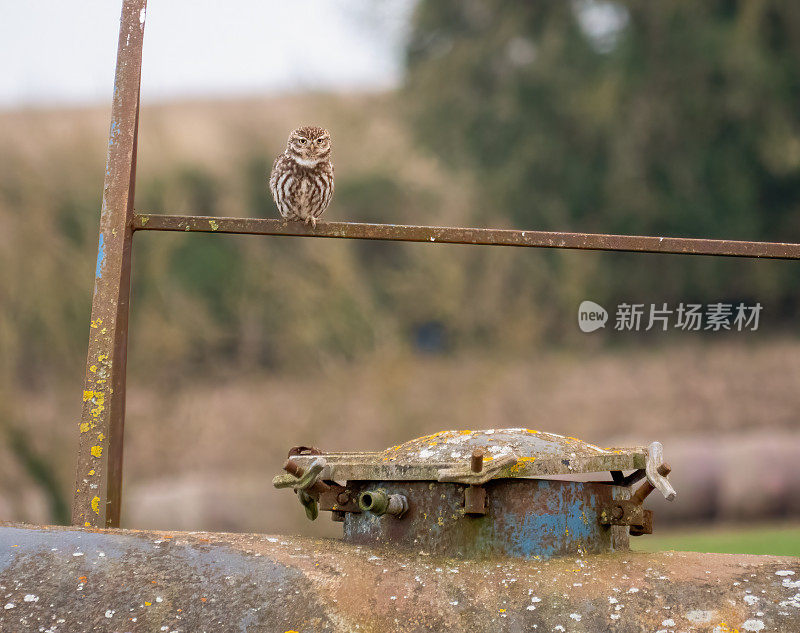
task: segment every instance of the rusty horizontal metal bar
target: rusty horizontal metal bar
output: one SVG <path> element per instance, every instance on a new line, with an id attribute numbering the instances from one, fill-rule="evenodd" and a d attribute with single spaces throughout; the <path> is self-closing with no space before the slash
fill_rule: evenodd
<path id="1" fill-rule="evenodd" d="M 251 218 L 232 218 L 135 213 L 132 226 L 134 230 L 176 231 L 261 235 L 357 239 L 546 248 L 700 255 L 795 260 L 800 259 L 800 244 L 789 243 L 623 235 L 479 228 L 470 228 L 336 222 L 320 222 L 315 229 L 301 223 L 275 219 Z"/>

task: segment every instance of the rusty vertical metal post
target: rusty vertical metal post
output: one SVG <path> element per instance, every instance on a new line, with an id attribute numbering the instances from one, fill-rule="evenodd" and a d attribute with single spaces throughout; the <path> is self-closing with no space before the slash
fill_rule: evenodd
<path id="1" fill-rule="evenodd" d="M 132 229 L 143 35 L 147 0 L 123 0 L 112 111 L 100 222 L 100 229 L 82 413 L 79 425 L 79 447 L 71 522 L 78 526 L 113 527 L 119 526 L 120 514 L 128 320 L 131 269 Z"/>

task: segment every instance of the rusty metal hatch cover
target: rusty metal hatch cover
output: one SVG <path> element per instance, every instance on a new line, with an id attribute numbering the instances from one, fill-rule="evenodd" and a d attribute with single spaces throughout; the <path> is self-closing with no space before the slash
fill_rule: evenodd
<path id="1" fill-rule="evenodd" d="M 643 508 L 644 499 L 656 488 L 670 501 L 676 493 L 667 479 L 670 469 L 663 461 L 661 444 L 654 442 L 647 447 L 599 447 L 576 438 L 523 428 L 443 431 L 377 452 L 325 452 L 310 447 L 293 447 L 282 473 L 272 481 L 277 488 L 293 488 L 311 520 L 316 519 L 320 509 L 330 511 L 334 520 L 344 522 L 344 539 L 354 543 L 387 544 L 458 556 L 506 555 L 543 558 L 579 552 L 600 552 L 628 549 L 628 536 L 652 533 L 652 512 Z M 557 476 L 611 472 L 611 481 L 556 481 Z M 630 486 L 646 479 L 634 492 Z"/>
<path id="2" fill-rule="evenodd" d="M 602 448 L 575 438 L 523 428 L 480 430 L 449 430 L 418 438 L 380 452 L 323 452 L 327 465 L 322 478 L 340 481 L 351 480 L 440 481 L 479 483 L 498 478 L 537 478 L 554 475 L 645 469 L 648 451 L 647 447 Z M 484 466 L 480 474 L 470 471 L 470 460 L 474 449 L 482 449 Z M 314 461 L 314 455 L 299 455 L 292 458 L 300 465 L 306 468 Z"/>

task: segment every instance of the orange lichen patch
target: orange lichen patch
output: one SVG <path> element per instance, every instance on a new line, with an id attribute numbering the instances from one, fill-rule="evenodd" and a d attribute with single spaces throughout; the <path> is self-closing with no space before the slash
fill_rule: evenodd
<path id="1" fill-rule="evenodd" d="M 201 602 L 206 602 L 207 600 L 207 598 L 203 597 L 201 597 Z"/>
<path id="2" fill-rule="evenodd" d="M 82 576 L 78 578 L 78 581 L 82 583 L 86 583 L 88 579 L 87 576 Z"/>
<path id="3" fill-rule="evenodd" d="M 146 606 L 151 606 L 152 603 L 150 602 L 145 601 L 144 604 Z"/>

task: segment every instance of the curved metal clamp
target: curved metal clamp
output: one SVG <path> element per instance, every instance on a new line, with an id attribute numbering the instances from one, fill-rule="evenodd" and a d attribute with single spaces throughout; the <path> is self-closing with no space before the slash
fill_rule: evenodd
<path id="1" fill-rule="evenodd" d="M 278 475 L 273 480 L 274 487 L 279 488 L 292 488 L 296 490 L 307 490 L 313 486 L 319 479 L 321 473 L 327 465 L 327 461 L 322 457 L 316 457 L 307 470 L 303 469 L 290 459 L 284 467 L 288 471 L 288 475 Z M 295 468 L 289 468 L 290 463 Z"/>
<path id="2" fill-rule="evenodd" d="M 658 471 L 664 471 L 669 472 L 669 467 L 664 468 L 663 453 L 663 445 L 659 442 L 654 442 L 649 445 L 647 455 L 645 471 L 647 480 L 654 488 L 659 490 L 668 501 L 673 501 L 676 496 L 676 492 L 667 478 Z"/>
<path id="3" fill-rule="evenodd" d="M 301 503 L 304 507 L 308 518 L 313 521 L 317 518 L 319 512 L 318 505 L 319 494 L 328 490 L 329 486 L 321 480 L 322 471 L 327 467 L 327 461 L 322 457 L 316 457 L 308 469 L 304 469 L 291 459 L 287 460 L 284 468 L 288 474 L 276 476 L 272 481 L 275 488 L 291 488 L 295 490 Z"/>

